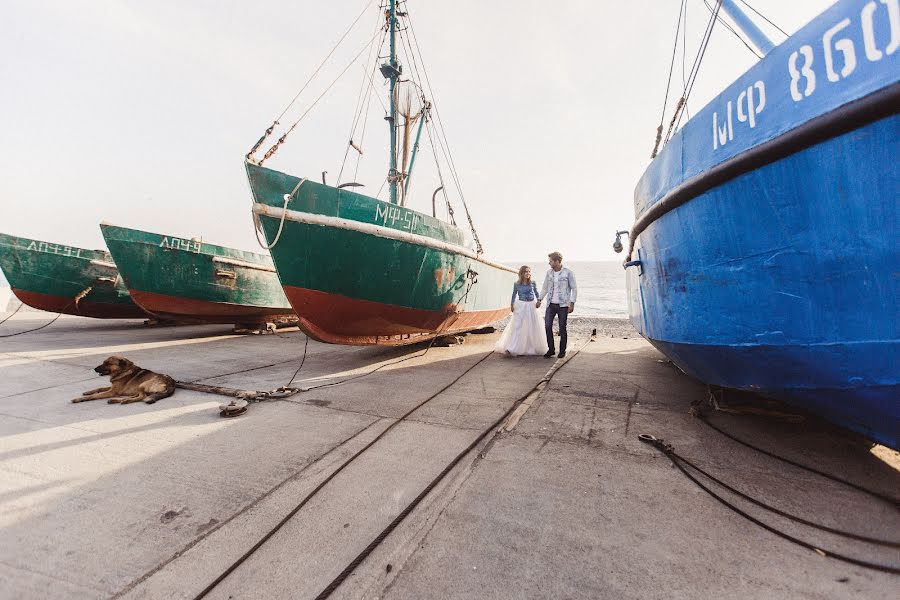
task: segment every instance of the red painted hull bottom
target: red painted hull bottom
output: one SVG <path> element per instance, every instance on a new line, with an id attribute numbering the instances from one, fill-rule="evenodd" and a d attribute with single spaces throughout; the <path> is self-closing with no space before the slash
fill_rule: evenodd
<path id="1" fill-rule="evenodd" d="M 144 319 L 149 316 L 138 306 L 131 304 L 116 304 L 92 302 L 86 299 L 79 301 L 76 307 L 72 298 L 27 291 L 12 288 L 13 292 L 20 301 L 27 305 L 37 309 L 50 312 L 104 319 Z"/>
<path id="2" fill-rule="evenodd" d="M 299 326 L 307 335 L 322 342 L 349 345 L 403 345 L 415 343 L 440 335 L 459 333 L 481 328 L 504 318 L 510 314 L 508 306 L 493 310 L 456 313 L 454 306 L 449 306 L 441 311 L 433 311 L 403 307 L 327 293 L 321 291 L 288 286 L 284 286 L 285 294 L 299 317 Z"/>
<path id="3" fill-rule="evenodd" d="M 132 299 L 142 308 L 149 313 L 160 318 L 179 321 L 205 323 L 240 324 L 254 325 L 276 320 L 292 320 L 296 318 L 291 309 L 221 303 L 178 297 L 129 289 Z"/>

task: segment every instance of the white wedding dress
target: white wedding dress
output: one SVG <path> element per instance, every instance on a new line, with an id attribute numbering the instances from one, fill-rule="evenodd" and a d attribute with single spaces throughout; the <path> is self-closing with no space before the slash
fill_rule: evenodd
<path id="1" fill-rule="evenodd" d="M 522 355 L 543 355 L 548 349 L 543 323 L 535 301 L 523 301 L 516 298 L 512 318 L 495 347 L 497 352 L 506 353 L 517 356 Z"/>

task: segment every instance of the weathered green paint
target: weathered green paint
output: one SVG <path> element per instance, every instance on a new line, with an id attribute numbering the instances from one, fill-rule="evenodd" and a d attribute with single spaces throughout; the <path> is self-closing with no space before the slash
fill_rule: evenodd
<path id="1" fill-rule="evenodd" d="M 284 294 L 275 272 L 238 265 L 214 262 L 214 258 L 231 259 L 273 269 L 272 259 L 266 255 L 205 243 L 198 240 L 148 232 L 105 224 L 100 225 L 108 247 L 116 260 L 128 288 L 132 290 L 202 301 L 266 308 L 290 309 L 290 305 Z"/>
<path id="2" fill-rule="evenodd" d="M 76 296 L 91 287 L 90 292 L 81 300 L 98 303 L 127 306 L 135 306 L 116 268 L 99 263 L 114 264 L 109 252 L 102 250 L 93 250 L 8 235 L 0 233 L 0 265 L 11 287 L 17 290 L 74 300 Z"/>
<path id="3" fill-rule="evenodd" d="M 467 311 L 495 310 L 507 306 L 516 274 L 476 260 L 464 255 L 364 233 L 285 220 L 281 237 L 271 252 L 283 284 L 403 307 L 439 311 L 454 304 Z M 458 229 L 430 216 L 356 193 L 306 181 L 288 205 L 289 210 L 339 217 L 413 233 L 461 246 L 465 235 Z M 284 196 L 293 190 L 300 179 L 247 162 L 247 170 L 254 201 L 281 209 L 284 204 Z M 260 216 L 266 239 L 274 240 L 281 219 Z M 464 298 L 467 283 L 466 274 L 470 269 L 478 273 L 477 282 Z"/>

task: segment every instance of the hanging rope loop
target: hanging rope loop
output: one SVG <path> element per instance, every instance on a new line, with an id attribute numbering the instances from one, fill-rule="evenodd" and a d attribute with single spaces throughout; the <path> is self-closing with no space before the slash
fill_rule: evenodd
<path id="1" fill-rule="evenodd" d="M 256 237 L 259 244 L 264 250 L 270 250 L 276 246 L 280 239 L 283 229 L 288 205 L 296 195 L 303 183 L 307 181 L 307 177 L 303 177 L 297 184 L 289 194 L 285 194 L 283 207 L 279 225 L 275 238 L 271 244 L 264 244 L 260 237 L 262 227 L 259 215 L 254 212 L 253 215 L 254 220 Z"/>

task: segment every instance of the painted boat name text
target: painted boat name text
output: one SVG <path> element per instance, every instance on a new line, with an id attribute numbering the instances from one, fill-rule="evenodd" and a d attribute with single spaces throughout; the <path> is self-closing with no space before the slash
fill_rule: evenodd
<path id="1" fill-rule="evenodd" d="M 413 211 L 396 206 L 384 205 L 375 205 L 375 223 L 381 221 L 383 225 L 387 226 L 389 220 L 391 225 L 395 225 L 399 222 L 402 228 L 408 231 L 414 230 L 421 219 L 420 215 Z"/>
<path id="2" fill-rule="evenodd" d="M 862 7 L 860 18 L 865 58 L 870 62 L 876 62 L 895 53 L 900 45 L 900 0 L 871 0 Z M 762 81 L 757 81 L 740 92 L 735 100 L 728 100 L 722 116 L 715 110 L 712 117 L 713 151 L 735 139 L 734 115 L 739 123 L 747 123 L 750 129 L 756 128 L 757 116 L 764 110 L 766 103 L 766 84 Z M 850 76 L 858 66 L 857 50 L 852 39 L 840 35 L 852 22 L 849 17 L 843 19 L 827 30 L 822 36 L 821 42 L 825 74 L 828 82 L 836 83 Z M 815 53 L 813 46 L 805 44 L 789 55 L 787 62 L 791 98 L 797 103 L 813 94 L 817 88 L 817 75 L 814 67 Z M 875 34 L 875 22 L 876 14 L 886 20 L 890 31 L 889 40 L 881 40 L 881 48 Z"/>
<path id="3" fill-rule="evenodd" d="M 74 248 L 67 246 L 62 246 L 45 242 L 31 241 L 27 249 L 33 251 L 49 253 L 74 257 L 81 257 L 82 248 Z"/>
<path id="4" fill-rule="evenodd" d="M 159 247 L 163 247 L 171 249 L 189 251 L 189 252 L 200 253 L 202 244 L 199 240 L 193 239 L 189 240 L 173 237 L 163 237 L 162 241 L 160 242 Z"/>

